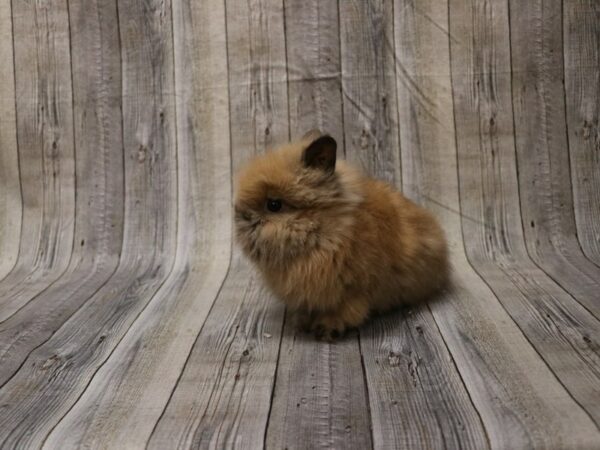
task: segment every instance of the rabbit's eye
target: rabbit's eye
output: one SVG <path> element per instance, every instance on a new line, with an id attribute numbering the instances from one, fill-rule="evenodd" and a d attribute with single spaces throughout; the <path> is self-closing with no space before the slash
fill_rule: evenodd
<path id="1" fill-rule="evenodd" d="M 279 212 L 282 208 L 282 201 L 278 199 L 267 199 L 267 204 L 266 202 L 267 209 L 271 212 Z"/>

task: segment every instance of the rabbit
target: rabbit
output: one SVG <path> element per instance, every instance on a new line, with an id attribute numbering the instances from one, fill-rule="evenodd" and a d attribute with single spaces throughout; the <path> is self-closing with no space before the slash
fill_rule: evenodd
<path id="1" fill-rule="evenodd" d="M 332 340 L 350 329 L 358 327 L 372 314 L 384 312 L 401 305 L 411 305 L 428 299 L 446 286 L 449 279 L 448 249 L 443 230 L 431 214 L 405 197 L 386 182 L 371 178 L 342 160 L 336 158 L 337 145 L 334 137 L 312 130 L 298 141 L 256 157 L 238 172 L 234 206 L 236 239 L 244 253 L 256 266 L 270 289 L 293 311 L 297 312 L 299 325 L 322 339 Z"/>

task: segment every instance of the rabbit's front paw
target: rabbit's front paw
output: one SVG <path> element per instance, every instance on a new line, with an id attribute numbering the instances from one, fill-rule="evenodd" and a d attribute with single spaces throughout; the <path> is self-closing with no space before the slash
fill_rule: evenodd
<path id="1" fill-rule="evenodd" d="M 342 336 L 347 328 L 346 324 L 342 318 L 334 314 L 321 314 L 314 318 L 311 325 L 311 330 L 317 339 L 331 342 L 332 341 Z"/>

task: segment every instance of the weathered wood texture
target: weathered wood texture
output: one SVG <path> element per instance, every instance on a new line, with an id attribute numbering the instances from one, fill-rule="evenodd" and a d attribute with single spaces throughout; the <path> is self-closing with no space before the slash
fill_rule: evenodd
<path id="1" fill-rule="evenodd" d="M 284 313 L 283 307 L 275 304 L 239 252 L 234 250 L 227 275 L 189 355 L 185 366 L 150 440 L 150 447 L 158 449 L 174 446 L 178 448 L 256 448 L 262 446 L 266 431 L 277 364 Z M 259 1 L 246 3 L 228 0 L 225 4 L 230 121 L 238 125 L 230 128 L 231 165 L 234 171 L 250 158 L 275 143 L 289 139 L 289 130 L 286 75 L 285 64 L 276 64 L 285 61 L 284 17 L 282 1 Z"/>
<path id="2" fill-rule="evenodd" d="M 598 421 L 600 417 L 600 407 L 595 397 L 600 390 L 600 381 L 594 374 L 598 367 L 598 354 L 586 343 L 587 336 L 600 334 L 600 322 L 532 262 L 527 253 L 519 209 L 518 180 L 516 165 L 510 92 L 511 74 L 497 69 L 509 65 L 510 47 L 508 40 L 509 19 L 507 5 L 501 1 L 484 6 L 453 1 L 457 6 L 451 9 L 450 33 L 457 39 L 452 44 L 454 108 L 456 125 L 463 219 L 462 224 L 465 235 L 472 237 L 466 243 L 467 254 L 474 268 L 486 281 L 508 313 L 519 326 L 531 344 L 584 409 Z M 462 21 L 463 16 L 473 17 L 473 22 Z M 592 293 L 588 300 L 595 301 Z M 457 42 L 467 42 L 468 46 Z"/>
<path id="3" fill-rule="evenodd" d="M 570 170 L 565 108 L 564 66 L 562 25 L 563 21 L 561 0 L 527 2 L 510 1 L 512 63 L 513 73 L 512 85 L 516 146 L 523 220 L 527 246 L 534 261 L 600 320 L 600 303 L 598 295 L 600 288 L 600 268 L 585 257 L 577 240 Z"/>
<path id="4" fill-rule="evenodd" d="M 350 336 L 341 346 L 315 341 L 297 330 L 293 315 L 288 313 L 285 322 L 267 434 L 267 446 L 271 448 L 371 448 L 370 419 L 357 335 Z M 335 2 L 324 3 L 319 1 L 294 0 L 285 2 L 286 39 L 290 129 L 292 137 L 302 136 L 309 129 L 317 128 L 328 131 L 340 143 L 340 152 L 343 152 L 344 132 L 341 97 L 342 89 L 338 8 Z M 310 367 L 310 375 L 304 372 Z"/>
<path id="5" fill-rule="evenodd" d="M 432 313 L 481 419 L 492 447 L 507 448 L 550 447 L 568 444 L 588 445 L 597 438 L 597 428 L 585 413 L 556 380 L 554 375 L 539 357 L 484 282 L 469 265 L 463 248 L 471 241 L 471 236 L 462 237 L 458 181 L 455 122 L 450 72 L 450 45 L 462 42 L 448 30 L 449 9 L 445 2 L 431 0 L 422 2 L 396 2 L 396 51 L 405 68 L 405 78 L 400 81 L 399 97 L 403 179 L 404 190 L 436 212 L 444 225 L 450 242 L 454 266 L 454 287 L 449 294 L 431 305 Z M 548 396 L 549 391 L 559 395 Z"/>
<path id="6" fill-rule="evenodd" d="M 4 81 L 0 85 L 0 256 L 0 280 L 13 268 L 17 259 L 22 217 L 22 204 L 18 164 L 14 72 L 14 62 L 12 40 L 11 4 L 3 1 L 0 5 L 0 40 L 5 44 L 0 46 L 0 60 L 4 61 L 0 68 L 0 79 Z"/>
<path id="7" fill-rule="evenodd" d="M 588 257 L 600 266 L 600 222 L 597 218 L 600 214 L 600 180 L 598 176 L 600 169 L 600 70 L 600 49 L 598 43 L 600 32 L 600 3 L 594 0 L 567 1 L 563 6 L 564 78 L 566 89 L 565 95 L 571 171 L 577 230 L 582 248 Z"/>
<path id="8" fill-rule="evenodd" d="M 71 73 L 70 69 L 71 59 L 69 44 L 69 21 L 66 2 L 59 0 L 41 4 L 15 2 L 12 6 L 13 39 L 3 42 L 3 47 L 13 44 L 14 52 L 15 107 L 19 161 L 19 173 L 22 201 L 22 214 L 18 261 L 0 285 L 0 295 L 3 307 L 0 311 L 0 321 L 4 321 L 55 281 L 67 268 L 73 247 L 75 200 L 74 146 Z M 7 148 L 3 150 L 3 160 L 8 159 L 14 150 L 9 139 Z M 6 80 L 9 94 L 13 78 L 8 73 Z M 8 120 L 2 128 L 10 127 L 12 114 L 7 114 Z M 8 188 L 12 180 L 16 175 L 8 175 Z M 6 138 L 10 139 L 12 134 L 8 130 Z M 8 57 L 12 52 L 4 50 Z M 8 194 L 15 193 L 13 188 Z"/>
<path id="9" fill-rule="evenodd" d="M 596 0 L 337 0 L 225 0 L 0 1 L 0 388 L 0 448 L 426 448 L 600 448 L 600 134 L 598 125 L 600 85 L 600 8 Z M 235 171 L 250 158 L 315 127 L 329 132 L 338 140 L 339 153 L 367 172 L 389 181 L 434 212 L 444 226 L 452 250 L 453 284 L 433 303 L 376 318 L 341 341 L 325 344 L 295 330 L 294 317 L 268 293 L 232 240 L 231 204 Z"/>

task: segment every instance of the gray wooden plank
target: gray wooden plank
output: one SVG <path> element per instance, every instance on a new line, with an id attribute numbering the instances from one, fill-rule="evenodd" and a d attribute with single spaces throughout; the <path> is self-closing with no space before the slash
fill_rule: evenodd
<path id="1" fill-rule="evenodd" d="M 482 449 L 490 447 L 480 418 L 469 397 L 432 316 L 427 307 L 402 311 L 376 318 L 361 331 L 361 342 L 368 381 L 372 415 L 375 448 L 465 448 Z"/>
<path id="2" fill-rule="evenodd" d="M 22 204 L 18 163 L 15 91 L 12 21 L 11 6 L 10 2 L 1 2 L 0 7 L 0 60 L 4 62 L 0 67 L 0 77 L 3 81 L 0 85 L 0 150 L 0 203 L 0 280 L 11 271 L 17 260 L 21 232 Z"/>
<path id="3" fill-rule="evenodd" d="M 17 132 L 23 210 L 21 230 L 22 236 L 27 238 L 20 241 L 19 256 L 14 268 L 0 284 L 0 296 L 3 300 L 0 309 L 0 321 L 5 320 L 59 277 L 67 269 L 73 246 L 74 220 L 74 157 L 71 77 L 70 73 L 69 30 L 66 2 L 56 0 L 43 5 L 20 2 L 12 3 Z"/>
<path id="4" fill-rule="evenodd" d="M 428 0 L 419 2 L 396 1 L 396 30 L 403 31 L 396 35 L 396 50 L 403 72 L 398 84 L 404 189 L 412 197 L 427 205 L 440 219 L 448 235 L 454 269 L 452 289 L 439 301 L 430 305 L 432 313 L 486 430 L 492 448 L 571 447 L 592 447 L 597 444 L 599 436 L 597 427 L 557 380 L 483 281 L 470 266 L 465 255 L 461 229 L 453 106 L 450 79 L 449 41 L 459 38 L 448 33 L 448 3 Z"/>
<path id="5" fill-rule="evenodd" d="M 75 246 L 66 272 L 50 286 L 0 324 L 0 384 L 4 383 L 21 365 L 31 350 L 45 341 L 87 300 L 106 282 L 117 267 L 122 244 L 123 223 L 123 170 L 121 116 L 121 70 L 119 53 L 114 51 L 119 45 L 115 3 L 89 3 L 85 6 L 75 1 L 70 8 L 71 43 L 73 74 L 73 104 L 76 170 L 76 191 Z"/>
<path id="6" fill-rule="evenodd" d="M 600 358 L 594 341 L 600 337 L 600 323 L 584 308 L 554 282 L 530 260 L 526 250 L 520 216 L 511 101 L 511 74 L 501 69 L 510 65 L 508 6 L 504 1 L 484 6 L 451 0 L 450 33 L 455 39 L 451 43 L 454 102 L 461 195 L 462 224 L 464 235 L 470 237 L 465 242 L 466 252 L 473 267 L 487 282 L 506 310 L 557 377 L 586 411 L 598 422 L 600 418 Z"/>
<path id="7" fill-rule="evenodd" d="M 143 446 L 153 431 L 150 447 L 225 446 L 273 446 L 313 432 L 310 442 L 369 448 L 362 376 L 355 336 L 331 346 L 294 334 L 290 319 L 281 333 L 283 311 L 238 253 L 210 316 L 208 311 L 225 275 L 230 253 L 230 160 L 222 153 L 229 145 L 226 91 L 230 90 L 234 170 L 255 153 L 315 126 L 331 129 L 351 160 L 397 184 L 436 212 L 449 232 L 455 269 L 455 287 L 431 307 L 381 318 L 361 330 L 363 356 L 370 390 L 376 447 L 410 445 L 485 446 L 481 422 L 494 448 L 594 448 L 600 441 L 597 427 L 598 407 L 598 323 L 594 293 L 598 286 L 596 204 L 595 139 L 597 116 L 597 7 L 583 0 L 563 4 L 568 114 L 558 115 L 556 53 L 563 52 L 552 34 L 560 30 L 558 2 L 511 3 L 512 32 L 517 43 L 532 39 L 531 59 L 519 45 L 517 77 L 527 78 L 525 93 L 517 92 L 519 164 L 552 188 L 551 202 L 529 185 L 522 192 L 534 205 L 544 228 L 538 235 L 521 228 L 511 115 L 509 74 L 499 70 L 464 70 L 472 65 L 492 67 L 509 54 L 494 43 L 508 38 L 505 2 L 409 0 L 395 0 L 396 36 L 390 36 L 389 2 L 341 2 L 341 9 L 360 18 L 345 23 L 349 54 L 342 101 L 339 89 L 339 54 L 326 44 L 337 38 L 332 15 L 333 3 L 298 4 L 275 2 L 228 3 L 230 88 L 225 81 L 224 2 L 174 2 L 173 24 L 168 1 L 120 3 L 120 18 L 113 2 L 70 3 L 70 57 L 66 3 L 15 3 L 16 96 L 7 82 L 0 90 L 0 180 L 0 278 L 14 269 L 0 285 L 0 447 Z M 19 243 L 20 223 L 1 214 L 21 208 L 15 134 L 17 125 L 24 189 L 23 243 Z M 55 166 L 49 132 L 60 132 L 59 150 L 73 130 L 76 142 L 58 157 L 57 184 L 47 183 Z M 569 173 L 553 166 L 565 163 L 565 119 L 568 123 L 575 202 L 570 201 Z M 12 79 L 12 36 L 0 43 L 4 79 Z M 400 127 L 404 165 L 386 142 Z M 0 37 L 9 27 L 10 1 L 0 4 Z M 539 135 L 523 137 L 530 115 L 541 117 Z M 124 49 L 124 90 L 120 92 L 119 18 Z M 296 39 L 292 20 L 297 17 L 306 31 Z M 533 157 L 522 142 L 542 142 Z M 126 217 L 123 254 L 115 274 L 122 242 L 123 213 Z M 392 105 L 379 96 L 395 89 Z M 390 79 L 387 68 L 395 66 L 397 87 Z M 489 52 L 478 53 L 473 44 L 487 45 Z M 69 59 L 73 62 L 72 107 Z M 121 97 L 125 124 L 121 142 Z M 474 41 L 469 36 L 470 25 L 479 33 Z M 125 147 L 125 188 L 121 180 Z M 365 45 L 376 49 L 361 58 Z M 395 63 L 390 47 L 399 48 Z M 175 127 L 179 144 L 175 159 Z M 299 371 L 313 363 L 315 371 Z"/>
<path id="8" fill-rule="evenodd" d="M 321 447 L 366 449 L 372 447 L 370 435 L 370 420 L 357 334 L 353 334 L 338 343 L 321 342 L 299 331 L 293 314 L 287 311 L 266 440 L 267 448 L 314 448 Z M 338 141 L 338 153 L 342 157 L 344 136 L 341 94 L 341 76 L 338 9 L 336 2 L 303 1 L 285 2 L 285 22 L 291 135 L 296 139 L 311 129 L 317 128 L 332 135 Z"/>
<path id="9" fill-rule="evenodd" d="M 344 132 L 347 157 L 351 161 L 355 162 L 370 174 L 376 174 L 379 178 L 400 185 L 400 162 L 397 97 L 396 93 L 393 24 L 393 0 L 375 0 L 364 2 L 339 2 L 342 68 L 342 83 L 345 127 Z"/>
<path id="10" fill-rule="evenodd" d="M 0 389 L 0 404 L 7 405 L 0 419 L 0 443 L 8 448 L 16 445 L 37 447 L 77 400 L 100 365 L 104 362 L 164 281 L 174 264 L 176 212 L 174 101 L 170 6 L 163 3 L 132 2 L 118 7 L 123 67 L 123 121 L 125 176 L 125 212 L 124 247 L 119 267 L 111 279 L 44 344 L 33 351 L 16 374 Z"/>
<path id="11" fill-rule="evenodd" d="M 373 443 L 376 448 L 433 448 L 460 445 L 465 448 L 487 448 L 487 441 L 481 421 L 468 395 L 429 310 L 425 308 L 417 308 L 410 314 L 396 314 L 386 317 L 377 317 L 361 331 L 361 347 L 368 386 L 370 408 L 372 417 Z M 396 61 L 394 38 L 401 30 L 394 30 L 394 4 L 389 1 L 371 1 L 358 3 L 342 2 L 340 6 L 345 131 L 348 159 L 360 162 L 365 172 L 387 180 L 400 188 L 402 176 L 400 161 L 397 80 L 402 81 L 402 67 Z"/>
<path id="12" fill-rule="evenodd" d="M 276 368 L 284 310 L 265 291 L 255 273 L 235 248 L 229 273 L 198 337 L 172 396 L 149 442 L 150 448 L 179 447 L 225 447 L 258 448 L 263 447 Z M 248 3 L 226 2 L 226 17 L 232 163 L 234 172 L 251 157 L 269 147 L 289 140 L 289 132 L 283 8 L 282 2 L 255 1 Z"/>
<path id="13" fill-rule="evenodd" d="M 145 446 L 170 397 L 190 351 L 221 285 L 228 267 L 231 247 L 231 217 L 230 212 L 231 186 L 230 159 L 225 151 L 229 146 L 229 134 L 221 128 L 229 119 L 227 80 L 222 79 L 227 67 L 224 8 L 223 1 L 200 2 L 173 1 L 175 82 L 176 86 L 178 193 L 180 200 L 178 211 L 178 244 L 174 270 L 148 306 L 140 315 L 109 358 L 92 378 L 85 392 L 45 441 L 46 447 L 104 447 L 139 448 Z M 156 440 L 169 436 L 155 435 Z"/>
<path id="14" fill-rule="evenodd" d="M 569 150 L 577 232 L 584 253 L 599 266 L 600 264 L 600 169 L 599 147 L 600 63 L 600 4 L 594 0 L 563 1 L 563 26 L 566 115 L 568 128 Z"/>
<path id="15" fill-rule="evenodd" d="M 365 449 L 372 448 L 370 425 L 369 408 L 356 332 L 351 333 L 335 343 L 316 341 L 314 336 L 296 331 L 292 316 L 288 312 L 281 347 L 276 382 L 267 435 L 267 448 L 311 449 L 316 448 L 345 448 Z"/>
<path id="16" fill-rule="evenodd" d="M 254 272 L 234 256 L 230 273 L 195 343 L 185 368 L 149 443 L 149 448 L 262 448 L 264 439 L 277 360 L 284 309 L 282 305 L 276 304 Z"/>
<path id="17" fill-rule="evenodd" d="M 343 126 L 339 28 L 338 8 L 336 2 L 301 1 L 293 0 L 284 2 L 286 26 L 285 31 L 286 42 L 290 127 L 292 140 L 300 138 L 308 131 L 316 128 L 328 133 L 337 140 L 339 154 L 345 154 Z"/>
<path id="18" fill-rule="evenodd" d="M 569 166 L 568 144 L 565 111 L 562 28 L 562 2 L 558 0 L 541 2 L 510 1 L 510 19 L 511 57 L 513 76 L 512 90 L 515 121 L 515 136 L 524 232 L 528 249 L 534 261 L 600 320 L 600 305 L 597 294 L 600 290 L 600 268 L 585 257 L 577 240 Z"/>

